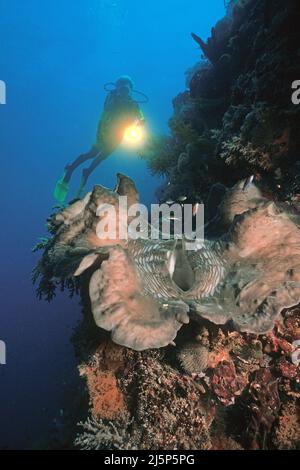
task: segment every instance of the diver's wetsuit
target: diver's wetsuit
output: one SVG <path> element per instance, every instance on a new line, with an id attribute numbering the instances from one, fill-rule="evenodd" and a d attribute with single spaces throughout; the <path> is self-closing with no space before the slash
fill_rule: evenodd
<path id="1" fill-rule="evenodd" d="M 66 166 L 66 172 L 64 178 L 65 183 L 68 183 L 74 170 L 85 161 L 90 159 L 94 159 L 90 166 L 82 171 L 82 178 L 81 185 L 85 185 L 89 176 L 99 164 L 102 161 L 108 157 L 120 144 L 123 138 L 125 128 L 132 124 L 137 120 L 143 123 L 144 117 L 136 101 L 133 100 L 130 95 L 121 97 L 115 89 L 107 95 L 104 106 L 104 110 L 98 125 L 96 142 L 89 152 L 81 155 L 71 164 Z"/>

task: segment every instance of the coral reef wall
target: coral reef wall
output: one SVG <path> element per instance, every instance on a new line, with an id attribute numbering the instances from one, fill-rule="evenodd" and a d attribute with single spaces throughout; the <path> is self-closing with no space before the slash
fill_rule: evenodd
<path id="1" fill-rule="evenodd" d="M 113 344 L 107 334 L 97 328 L 91 320 L 90 308 L 86 287 L 83 283 L 82 294 L 84 319 L 78 327 L 73 339 L 80 362 L 79 370 L 83 380 L 83 392 L 78 406 L 80 421 L 74 444 L 79 449 L 167 449 L 171 450 L 248 449 L 300 449 L 299 401 L 300 397 L 299 347 L 300 343 L 300 311 L 298 307 L 285 311 L 269 334 L 259 336 L 239 333 L 227 327 L 219 327 L 209 322 L 192 323 L 181 330 L 176 340 L 176 345 L 157 350 L 138 352 Z"/>
<path id="2" fill-rule="evenodd" d="M 300 312 L 298 303 L 300 298 L 299 265 L 300 247 L 299 204 L 269 202 L 253 184 L 244 189 L 244 181 L 226 192 L 211 225 L 221 233 L 218 240 L 207 240 L 201 250 L 191 250 L 190 266 L 195 275 L 194 282 L 186 292 L 177 290 L 175 278 L 170 276 L 165 258 L 166 244 L 175 241 L 129 240 L 113 239 L 106 246 L 103 239 L 96 236 L 97 208 L 102 201 L 114 202 L 118 208 L 118 194 L 127 192 L 134 201 L 138 196 L 134 183 L 120 174 L 115 192 L 97 185 L 83 200 L 77 200 L 51 217 L 48 222 L 52 237 L 43 240 L 39 247 L 45 251 L 35 271 L 39 281 L 38 293 L 48 298 L 55 294 L 55 288 L 62 284 L 73 294 L 76 289 L 80 290 L 83 319 L 72 339 L 79 361 L 79 373 L 83 380 L 83 389 L 77 398 L 77 415 L 71 419 L 79 422 L 82 432 L 73 427 L 74 445 L 82 449 L 278 449 L 300 448 L 299 404 L 300 394 Z M 227 259 L 227 270 L 217 269 L 221 259 Z M 152 285 L 154 291 L 144 289 Z M 103 281 L 95 284 L 95 278 Z"/>
<path id="3" fill-rule="evenodd" d="M 96 342 L 91 354 L 80 368 L 84 372 L 91 404 L 89 414 L 75 443 L 82 448 L 202 449 L 300 449 L 300 427 L 299 418 L 300 380 L 299 363 L 300 317 L 299 306 L 283 312 L 270 333 L 258 336 L 234 331 L 229 326 L 219 327 L 203 320 L 201 325 L 192 323 L 180 331 L 174 346 L 155 351 L 135 352 L 115 345 L 104 335 L 100 344 Z M 300 76 L 298 23 L 300 18 L 298 2 L 275 0 L 229 1 L 228 15 L 213 28 L 211 37 L 206 44 L 194 33 L 193 38 L 199 45 L 204 56 L 187 74 L 188 89 L 174 99 L 174 114 L 170 121 L 171 137 L 158 137 L 150 142 L 143 156 L 147 160 L 151 171 L 166 175 L 168 183 L 159 194 L 160 200 L 175 200 L 183 194 L 192 202 L 204 200 L 207 204 L 207 215 L 212 218 L 224 193 L 224 186 L 232 186 L 240 179 L 254 175 L 265 197 L 274 200 L 294 202 L 300 198 L 300 108 L 291 103 L 291 83 Z M 109 379 L 101 380 L 104 374 L 109 374 L 113 397 L 119 397 L 118 404 L 112 399 L 105 410 L 107 393 L 102 389 Z M 98 397 L 95 403 L 95 380 L 99 379 Z"/>
<path id="4" fill-rule="evenodd" d="M 176 344 L 140 352 L 113 343 L 108 333 L 97 327 L 91 313 L 91 301 L 89 296 L 90 266 L 79 280 L 70 278 L 63 260 L 67 252 L 62 251 L 56 260 L 56 266 L 65 281 L 63 285 L 73 292 L 79 288 L 83 310 L 83 318 L 74 335 L 73 340 L 79 363 L 79 372 L 82 379 L 82 391 L 77 400 L 79 425 L 73 430 L 74 440 L 70 445 L 83 449 L 300 449 L 299 401 L 300 397 L 300 305 L 280 311 L 268 333 L 238 332 L 231 323 L 219 325 L 202 318 L 183 326 L 176 337 Z M 300 108 L 291 103 L 292 81 L 300 78 L 299 57 L 299 6 L 293 0 L 249 0 L 229 2 L 227 15 L 212 30 L 211 38 L 205 43 L 195 31 L 190 39 L 197 42 L 205 58 L 187 72 L 188 89 L 174 98 L 174 114 L 170 121 L 171 137 L 160 136 L 150 141 L 142 156 L 147 160 L 151 171 L 167 175 L 167 184 L 158 192 L 161 200 L 176 200 L 184 194 L 189 202 L 205 201 L 210 222 L 208 232 L 220 236 L 232 222 L 233 215 L 227 210 L 227 220 L 218 220 L 219 201 L 226 200 L 226 186 L 232 186 L 242 179 L 253 175 L 259 188 L 259 197 L 289 206 L 292 219 L 300 194 Z M 38 246 L 47 252 L 37 269 L 36 275 L 44 271 L 38 292 L 51 298 L 54 293 L 51 251 L 54 245 L 50 237 Z M 82 256 L 90 254 L 90 245 L 83 244 L 80 251 L 74 244 L 74 273 Z M 84 224 L 71 226 L 71 238 L 89 226 L 84 218 Z M 64 211 L 59 215 L 68 221 L 73 214 Z M 88 203 L 84 200 L 78 203 L 79 213 Z M 255 215 L 256 204 L 244 208 Z M 70 233 L 66 230 L 61 233 L 65 242 Z"/>
<path id="5" fill-rule="evenodd" d="M 194 32 L 191 37 L 198 43 L 204 58 L 187 72 L 188 89 L 174 99 L 174 114 L 170 121 L 171 136 L 164 141 L 161 139 L 150 143 L 143 155 L 152 171 L 166 174 L 169 183 L 160 199 L 175 199 L 184 192 L 192 200 L 206 200 L 212 184 L 218 182 L 231 186 L 244 177 L 254 175 L 268 193 L 279 199 L 298 197 L 300 190 L 299 136 L 300 108 L 292 103 L 292 82 L 300 78 L 299 43 L 298 27 L 300 15 L 298 2 L 275 0 L 250 0 L 230 2 L 227 16 L 218 22 L 212 30 L 212 34 L 206 43 Z M 154 147 L 157 157 L 152 157 Z"/>

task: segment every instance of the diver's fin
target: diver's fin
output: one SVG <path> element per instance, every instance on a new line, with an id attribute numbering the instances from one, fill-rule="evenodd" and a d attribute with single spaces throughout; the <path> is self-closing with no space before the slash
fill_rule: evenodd
<path id="1" fill-rule="evenodd" d="M 61 203 L 64 203 L 68 193 L 69 189 L 69 184 L 64 181 L 65 173 L 64 173 L 63 177 L 59 180 L 57 182 L 54 191 L 54 198 Z"/>

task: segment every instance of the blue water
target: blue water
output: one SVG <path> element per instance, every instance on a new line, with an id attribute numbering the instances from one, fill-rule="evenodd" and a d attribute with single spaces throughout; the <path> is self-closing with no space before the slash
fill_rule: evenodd
<path id="1" fill-rule="evenodd" d="M 200 51 L 189 35 L 191 31 L 208 38 L 211 28 L 224 14 L 224 0 L 199 1 L 193 0 L 0 0 L 0 79 L 7 83 L 7 105 L 0 105 L 1 202 L 1 283 L 0 340 L 5 340 L 7 347 L 7 365 L 0 365 L 0 447 L 17 448 L 33 448 L 54 423 L 60 410 L 67 410 L 76 384 L 75 360 L 69 338 L 80 317 L 78 299 L 71 300 L 60 294 L 51 305 L 37 300 L 30 279 L 30 272 L 37 258 L 30 251 L 39 236 L 45 235 L 45 221 L 55 203 L 52 197 L 53 188 L 65 165 L 90 147 L 93 141 L 105 94 L 103 83 L 116 80 L 120 74 L 129 74 L 134 80 L 136 88 L 147 94 L 151 101 L 142 107 L 151 132 L 168 132 L 167 122 L 172 112 L 172 98 L 185 89 L 185 71 L 200 59 Z M 154 192 L 161 180 L 150 175 L 144 162 L 138 159 L 134 153 L 117 151 L 98 168 L 90 179 L 89 186 L 98 183 L 114 187 L 116 172 L 122 172 L 134 178 L 144 203 L 149 204 L 154 198 Z M 79 184 L 79 170 L 72 181 L 72 190 Z"/>

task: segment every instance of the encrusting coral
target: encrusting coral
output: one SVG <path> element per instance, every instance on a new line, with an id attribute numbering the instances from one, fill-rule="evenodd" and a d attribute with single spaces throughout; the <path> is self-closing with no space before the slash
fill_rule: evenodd
<path id="1" fill-rule="evenodd" d="M 300 442 L 300 420 L 299 409 L 297 405 L 296 400 L 290 400 L 282 407 L 279 419 L 280 427 L 279 425 L 276 431 L 275 436 L 276 447 L 281 450 L 291 450 L 297 448 Z"/>
<path id="2" fill-rule="evenodd" d="M 112 344 L 108 338 L 102 338 L 100 345 L 90 352 L 89 363 L 94 365 L 99 375 L 108 370 L 116 377 L 113 394 L 122 392 L 122 403 L 127 405 L 117 413 L 107 414 L 107 407 L 93 407 L 94 388 L 88 379 L 86 383 L 90 402 L 86 422 L 81 424 L 75 443 L 77 447 L 84 449 L 202 449 L 281 448 L 300 448 L 298 417 L 300 392 L 297 377 L 286 378 L 280 371 L 280 365 L 283 359 L 289 364 L 288 354 L 264 352 L 268 344 L 267 336 L 262 336 L 260 341 L 253 335 L 244 334 L 224 329 L 207 322 L 205 327 L 191 325 L 190 330 L 179 336 L 176 350 L 172 347 L 157 350 L 138 352 Z M 181 351 L 193 369 L 183 373 Z M 206 348 L 204 363 L 201 352 L 198 358 L 194 347 Z M 105 403 L 105 393 L 100 386 L 97 401 Z M 274 336 L 279 339 L 278 332 L 274 329 Z M 86 362 L 79 369 L 86 368 Z"/>

